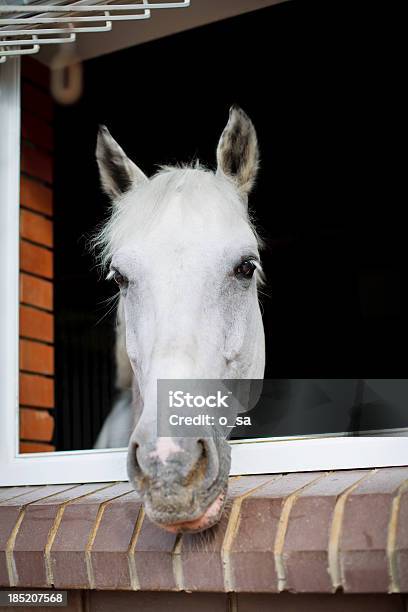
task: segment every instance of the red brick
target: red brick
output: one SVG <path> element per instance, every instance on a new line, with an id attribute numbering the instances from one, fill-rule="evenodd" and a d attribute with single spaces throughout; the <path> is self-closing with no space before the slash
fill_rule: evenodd
<path id="1" fill-rule="evenodd" d="M 19 346 L 20 348 L 19 356 L 20 364 L 20 369 L 24 371 L 45 374 L 49 375 L 54 373 L 54 349 L 52 346 L 27 340 L 20 340 Z"/>
<path id="2" fill-rule="evenodd" d="M 129 589 L 131 585 L 128 554 L 134 532 L 136 527 L 141 506 L 141 501 L 134 490 L 125 495 L 108 502 L 103 513 L 96 536 L 91 549 L 91 560 L 93 571 L 95 588 L 122 589 Z M 131 485 L 126 483 L 127 489 L 131 490 Z M 117 524 L 121 526 L 120 530 L 116 529 Z"/>
<path id="3" fill-rule="evenodd" d="M 22 273 L 20 275 L 20 301 L 21 303 L 52 311 L 53 307 L 53 286 L 51 282 Z"/>
<path id="4" fill-rule="evenodd" d="M 38 181 L 25 176 L 20 176 L 20 202 L 21 206 L 34 210 L 45 215 L 51 216 L 53 212 L 53 197 L 52 190 Z"/>
<path id="5" fill-rule="evenodd" d="M 52 445 L 47 443 L 37 442 L 20 442 L 20 453 L 30 453 L 51 452 L 55 452 L 56 447 Z"/>
<path id="6" fill-rule="evenodd" d="M 389 585 L 387 550 L 387 538 L 393 498 L 399 487 L 408 477 L 408 468 L 396 468 L 384 468 L 364 481 L 350 494 L 345 505 L 341 537 L 339 545 L 341 570 L 343 579 L 343 588 L 345 592 L 368 593 L 387 592 Z"/>
<path id="7" fill-rule="evenodd" d="M 30 143 L 47 151 L 51 152 L 53 148 L 53 130 L 49 123 L 48 123 L 41 118 L 26 111 L 23 111 L 21 119 L 21 128 L 22 138 Z"/>
<path id="8" fill-rule="evenodd" d="M 134 556 L 136 571 L 141 590 L 173 590 L 177 588 L 173 570 L 173 551 L 177 538 L 176 534 L 169 533 L 164 531 L 155 525 L 145 515 L 139 535 L 137 539 Z"/>
<path id="9" fill-rule="evenodd" d="M 20 217 L 20 233 L 21 237 L 36 243 L 49 247 L 53 247 L 53 226 L 52 222 L 41 215 L 25 210 L 21 210 Z"/>
<path id="10" fill-rule="evenodd" d="M 26 306 L 20 306 L 20 317 L 19 322 L 20 332 L 20 336 L 24 338 L 29 338 L 39 340 L 46 342 L 52 343 L 54 339 L 54 318 L 51 314 Z"/>
<path id="11" fill-rule="evenodd" d="M 101 505 L 132 488 L 128 483 L 118 483 L 75 501 L 67 506 L 64 512 L 50 552 L 54 584 L 58 588 L 89 588 L 85 552 L 94 528 L 96 519 Z M 123 533 L 123 525 L 118 521 L 114 526 L 110 525 L 110 530 L 119 535 Z M 98 533 L 100 528 L 99 524 Z"/>
<path id="12" fill-rule="evenodd" d="M 51 251 L 47 249 L 22 240 L 20 242 L 20 270 L 48 278 L 53 278 L 53 255 Z"/>
<path id="13" fill-rule="evenodd" d="M 50 154 L 27 144 L 23 141 L 21 149 L 21 165 L 20 167 L 21 171 L 30 176 L 43 181 L 49 184 L 51 184 L 53 180 L 53 159 Z"/>
<path id="14" fill-rule="evenodd" d="M 45 486 L 37 488 L 28 488 L 27 492 L 13 499 L 8 500 L 0 503 L 0 586 L 10 586 L 5 553 L 7 544 L 21 512 L 25 506 L 40 499 L 67 489 L 72 488 L 72 485 L 58 485 L 56 486 Z"/>
<path id="15" fill-rule="evenodd" d="M 395 553 L 396 557 L 396 577 L 397 585 L 401 592 L 408 593 L 408 490 L 405 490 L 401 495 L 399 502 L 399 507 L 397 520 L 396 539 Z"/>
<path id="16" fill-rule="evenodd" d="M 42 410 L 20 409 L 20 438 L 25 440 L 42 441 L 47 442 L 52 440 L 54 429 L 54 418 L 46 411 Z"/>
<path id="17" fill-rule="evenodd" d="M 54 104 L 50 95 L 37 86 L 31 83 L 23 82 L 22 87 L 22 93 L 21 98 L 23 111 L 26 110 L 44 119 L 49 122 L 53 120 Z"/>
<path id="18" fill-rule="evenodd" d="M 54 383 L 53 379 L 41 376 L 21 373 L 20 376 L 20 398 L 19 396 L 20 405 L 44 408 L 54 408 Z"/>
<path id="19" fill-rule="evenodd" d="M 46 90 L 49 88 L 50 74 L 49 68 L 42 63 L 35 59 L 30 57 L 26 56 L 22 58 L 21 67 L 21 74 L 24 81 L 26 80 L 30 81 L 36 85 Z"/>
<path id="20" fill-rule="evenodd" d="M 241 508 L 241 518 L 230 550 L 229 559 L 234 590 L 239 591 L 255 591 L 278 592 L 278 578 L 275 563 L 274 549 L 279 522 L 283 506 L 286 498 L 319 477 L 320 473 L 299 473 L 297 474 L 289 474 L 279 479 L 275 479 L 250 495 L 243 500 Z"/>
<path id="21" fill-rule="evenodd" d="M 91 493 L 105 485 L 91 483 L 78 486 L 72 489 L 58 493 L 46 499 L 30 504 L 25 511 L 15 542 L 13 553 L 15 572 L 18 579 L 17 586 L 32 587 L 39 587 L 48 586 L 45 559 L 45 550 L 49 535 L 61 505 L 79 497 Z"/>
<path id="22" fill-rule="evenodd" d="M 221 521 L 211 532 L 202 534 L 186 534 L 182 537 L 181 548 L 181 559 L 184 583 L 184 588 L 190 590 L 199 590 L 224 591 L 224 569 L 222 555 L 222 548 L 229 521 L 228 514 L 224 513 Z M 228 497 L 228 505 L 232 504 L 234 500 L 255 488 L 264 485 L 274 477 L 270 476 L 248 476 L 244 478 L 232 479 L 229 484 Z"/>
<path id="23" fill-rule="evenodd" d="M 329 539 L 334 509 L 339 495 L 366 475 L 367 471 L 356 471 L 348 471 L 334 472 L 301 492 L 292 509 L 285 539 L 283 554 L 286 573 L 286 586 L 289 590 L 297 592 L 333 592 L 333 586 L 328 571 L 329 561 L 328 557 Z"/>

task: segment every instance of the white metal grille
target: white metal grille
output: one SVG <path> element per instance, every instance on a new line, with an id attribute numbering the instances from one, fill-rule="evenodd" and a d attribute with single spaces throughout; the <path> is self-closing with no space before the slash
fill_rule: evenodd
<path id="1" fill-rule="evenodd" d="M 35 54 L 40 50 L 41 45 L 71 43 L 75 41 L 77 33 L 111 31 L 113 21 L 125 21 L 142 20 L 150 18 L 152 10 L 182 8 L 190 6 L 190 0 L 186 0 L 174 2 L 150 2 L 146 0 L 124 2 L 119 0 L 80 0 L 73 2 L 66 0 L 56 0 L 51 4 L 36 0 L 0 0 L 0 63 L 5 61 L 10 56 Z"/>

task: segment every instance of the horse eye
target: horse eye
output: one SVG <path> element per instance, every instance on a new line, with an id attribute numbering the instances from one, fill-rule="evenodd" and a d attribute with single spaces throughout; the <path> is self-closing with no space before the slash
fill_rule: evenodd
<path id="1" fill-rule="evenodd" d="M 115 270 L 112 279 L 117 283 L 119 287 L 125 287 L 128 283 L 128 281 L 126 277 L 125 277 L 117 271 Z"/>
<path id="2" fill-rule="evenodd" d="M 242 261 L 235 269 L 234 272 L 236 277 L 241 278 L 250 279 L 253 275 L 256 268 L 256 267 L 253 261 L 249 260 L 244 260 L 246 261 Z"/>

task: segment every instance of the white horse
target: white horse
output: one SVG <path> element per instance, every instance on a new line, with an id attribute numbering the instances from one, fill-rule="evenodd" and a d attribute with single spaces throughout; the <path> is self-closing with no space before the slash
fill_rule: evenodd
<path id="1" fill-rule="evenodd" d="M 265 356 L 264 332 L 257 293 L 261 272 L 259 241 L 248 212 L 248 196 L 256 176 L 258 165 L 258 147 L 255 129 L 246 114 L 239 107 L 231 107 L 228 123 L 221 136 L 217 150 L 218 167 L 215 173 L 201 167 L 163 168 L 150 179 L 130 160 L 104 127 L 99 132 L 96 153 L 103 188 L 112 200 L 112 215 L 95 239 L 101 249 L 103 261 L 110 269 L 109 275 L 120 288 L 116 352 L 119 385 L 124 392 L 105 422 L 96 444 L 97 448 L 128 446 L 128 473 L 130 481 L 142 496 L 147 514 L 157 525 L 174 532 L 203 530 L 220 519 L 225 500 L 230 464 L 230 448 L 225 439 L 157 437 L 157 379 L 263 379 Z"/>

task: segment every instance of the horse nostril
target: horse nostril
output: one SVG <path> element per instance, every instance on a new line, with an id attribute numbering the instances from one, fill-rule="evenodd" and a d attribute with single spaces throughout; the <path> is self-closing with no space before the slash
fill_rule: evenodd
<path id="1" fill-rule="evenodd" d="M 191 469 L 185 478 L 183 484 L 185 486 L 199 486 L 205 478 L 207 472 L 208 462 L 207 450 L 204 441 L 200 439 L 201 440 L 196 441 L 201 448 L 200 454 L 196 462 Z"/>
<path id="2" fill-rule="evenodd" d="M 218 462 L 215 454 L 211 448 L 211 444 L 205 439 L 198 439 L 197 443 L 201 448 L 199 456 L 196 462 L 184 480 L 183 485 L 186 486 L 192 486 L 208 488 L 213 483 L 217 476 L 218 472 Z"/>
<path id="3" fill-rule="evenodd" d="M 218 453 L 213 440 L 204 438 L 198 440 L 198 444 L 202 447 L 202 451 L 198 463 L 204 475 L 204 486 L 207 487 L 211 486 L 218 476 L 219 470 L 219 464 Z"/>
<path id="4" fill-rule="evenodd" d="M 204 440 L 200 439 L 198 441 L 198 445 L 201 446 L 201 453 L 199 459 L 199 461 L 206 461 L 207 459 L 207 448 L 205 443 Z"/>
<path id="5" fill-rule="evenodd" d="M 198 444 L 201 448 L 201 452 L 196 465 L 198 470 L 200 470 L 205 476 L 208 470 L 208 450 L 204 440 L 198 440 Z"/>

